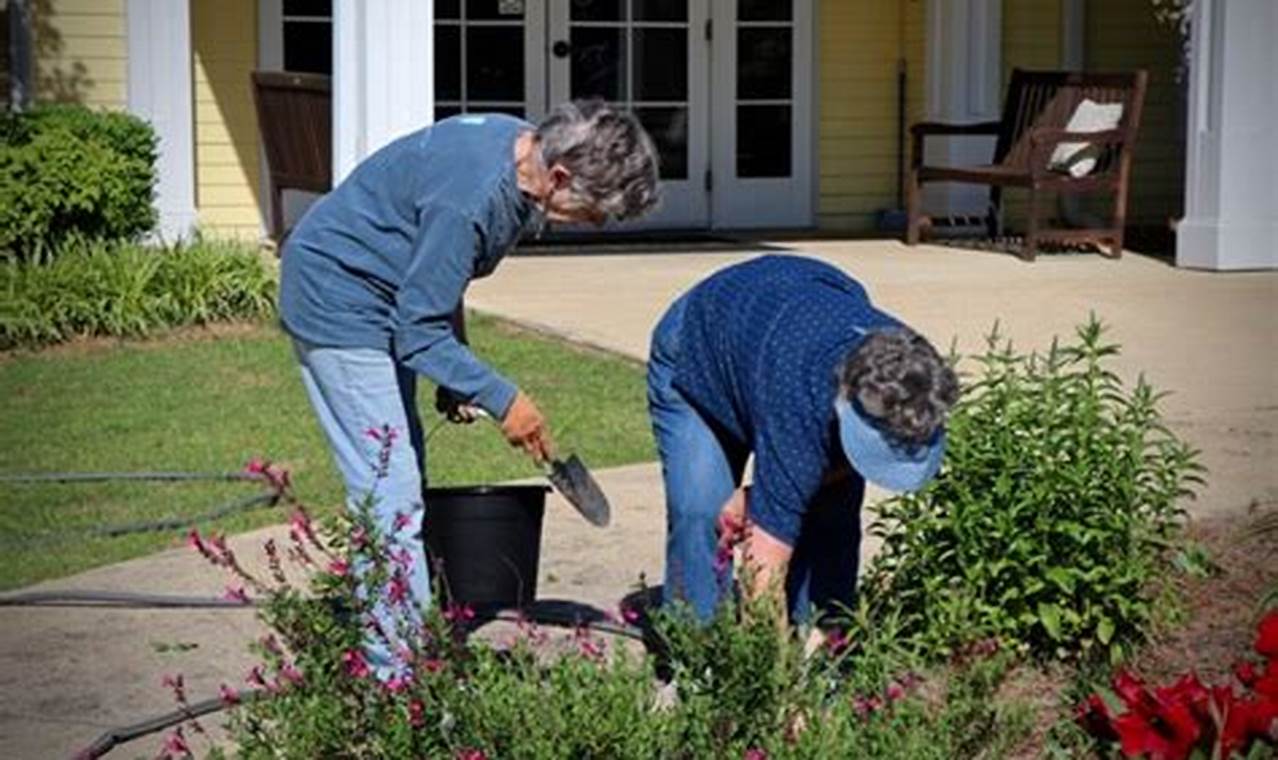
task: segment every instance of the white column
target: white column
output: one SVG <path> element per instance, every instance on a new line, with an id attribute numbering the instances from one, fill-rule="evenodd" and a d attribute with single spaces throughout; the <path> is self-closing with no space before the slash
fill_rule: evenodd
<path id="1" fill-rule="evenodd" d="M 925 45 L 926 67 L 925 95 L 927 119 L 933 121 L 964 123 L 996 120 L 1001 116 L 1002 38 L 1002 0 L 928 0 L 926 21 L 927 29 Z M 988 204 L 988 188 L 950 183 L 930 183 L 924 187 L 924 207 L 932 215 L 961 214 L 983 215 Z M 928 137 L 926 144 L 926 163 L 956 166 L 990 163 L 993 154 L 994 137 Z"/>
<path id="2" fill-rule="evenodd" d="M 128 107 L 131 112 L 149 121 L 159 137 L 155 204 L 159 215 L 159 234 L 164 241 L 172 241 L 187 235 L 196 224 L 192 47 L 190 25 L 189 0 L 127 0 Z"/>
<path id="3" fill-rule="evenodd" d="M 333 42 L 334 50 L 333 97 L 334 183 L 339 182 L 364 158 L 394 139 L 430 123 L 433 117 L 433 0 L 335 0 L 333 14 Z"/>
<path id="4" fill-rule="evenodd" d="M 1264 0 L 1195 0 L 1192 20 L 1186 192 L 1186 216 L 1177 227 L 1177 266 L 1217 270 L 1278 268 L 1278 138 L 1274 137 L 1274 126 L 1278 121 L 1278 59 L 1273 40 L 1278 36 L 1278 1 Z"/>

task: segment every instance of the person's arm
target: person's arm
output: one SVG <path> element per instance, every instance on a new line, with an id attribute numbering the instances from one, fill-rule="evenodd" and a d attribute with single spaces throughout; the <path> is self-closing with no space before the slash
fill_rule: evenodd
<path id="1" fill-rule="evenodd" d="M 463 424 L 471 424 L 480 417 L 480 409 L 467 403 L 443 384 L 436 387 L 435 405 L 436 411 L 442 414 L 451 422 Z M 454 337 L 463 345 L 468 346 L 465 318 L 464 294 L 450 318 L 450 322 Z"/>
<path id="2" fill-rule="evenodd" d="M 467 216 L 451 208 L 436 208 L 426 213 L 413 247 L 412 258 L 396 300 L 397 326 L 394 336 L 394 350 L 398 361 L 449 390 L 465 403 L 477 406 L 502 423 L 503 432 L 510 443 L 523 448 L 536 459 L 547 460 L 552 452 L 544 418 L 534 403 L 508 380 L 479 360 L 459 338 L 454 329 L 454 320 L 473 272 L 475 251 L 483 242 L 476 224 Z"/>

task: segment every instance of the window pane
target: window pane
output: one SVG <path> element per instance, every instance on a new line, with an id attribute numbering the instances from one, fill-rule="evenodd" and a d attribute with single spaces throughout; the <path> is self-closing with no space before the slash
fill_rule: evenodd
<path id="1" fill-rule="evenodd" d="M 460 0 L 436 0 L 435 5 L 435 19 L 460 19 Z"/>
<path id="2" fill-rule="evenodd" d="M 623 101 L 628 99 L 625 75 L 625 30 L 620 28 L 573 27 L 570 34 L 571 56 L 570 74 L 571 80 L 570 98 L 600 97 L 609 101 Z"/>
<path id="3" fill-rule="evenodd" d="M 677 22 L 686 21 L 688 14 L 688 0 L 633 0 L 633 19 L 639 21 L 656 21 Z"/>
<path id="4" fill-rule="evenodd" d="M 523 20 L 526 4 L 525 0 L 466 0 L 466 15 L 468 20 Z"/>
<path id="5" fill-rule="evenodd" d="M 434 57 L 435 94 L 437 100 L 461 100 L 461 69 L 460 26 L 436 25 L 434 31 L 435 48 Z"/>
<path id="6" fill-rule="evenodd" d="M 315 73 L 328 75 L 332 74 L 332 37 L 331 24 L 327 22 L 302 22 L 284 22 L 284 67 L 285 71 Z"/>
<path id="7" fill-rule="evenodd" d="M 633 100 L 665 100 L 686 101 L 688 92 L 687 32 L 683 29 L 649 28 L 636 28 L 633 33 L 635 49 L 633 64 Z"/>
<path id="8" fill-rule="evenodd" d="M 741 105 L 737 107 L 737 151 L 736 160 L 738 177 L 788 177 L 791 173 L 791 106 Z"/>
<path id="9" fill-rule="evenodd" d="M 574 21 L 619 21 L 624 19 L 624 0 L 569 0 L 570 6 L 570 19 Z"/>
<path id="10" fill-rule="evenodd" d="M 522 26 L 467 27 L 466 80 L 466 100 L 491 100 L 524 101 L 524 31 Z"/>
<path id="11" fill-rule="evenodd" d="M 332 12 L 332 0 L 283 0 L 283 16 L 316 16 L 324 18 L 331 18 Z"/>
<path id="12" fill-rule="evenodd" d="M 742 21 L 787 21 L 792 19 L 792 0 L 738 0 L 738 19 Z"/>
<path id="13" fill-rule="evenodd" d="M 738 72 L 737 97 L 742 99 L 789 98 L 791 94 L 791 29 L 787 27 L 774 28 L 738 28 Z"/>
<path id="14" fill-rule="evenodd" d="M 436 122 L 458 115 L 462 112 L 461 106 L 453 105 L 440 105 L 435 108 L 434 113 L 434 118 Z"/>
<path id="15" fill-rule="evenodd" d="M 688 112 L 686 108 L 635 108 L 634 112 L 657 146 L 660 159 L 660 175 L 662 180 L 682 180 L 688 178 Z"/>
<path id="16" fill-rule="evenodd" d="M 471 113 L 499 113 L 506 114 L 520 118 L 525 118 L 525 110 L 522 106 L 502 105 L 476 104 L 470 104 L 466 110 Z"/>

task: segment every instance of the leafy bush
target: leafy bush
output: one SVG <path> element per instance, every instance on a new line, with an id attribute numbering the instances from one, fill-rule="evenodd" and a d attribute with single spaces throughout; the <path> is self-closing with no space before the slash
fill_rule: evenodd
<path id="1" fill-rule="evenodd" d="M 230 320 L 263 318 L 273 313 L 276 286 L 275 277 L 255 251 L 232 243 L 201 241 L 162 250 L 128 243 L 97 242 L 70 244 L 48 264 L 14 261 L 0 262 L 0 349 L 37 346 L 64 341 L 77 336 L 140 336 L 157 329 Z"/>
<path id="2" fill-rule="evenodd" d="M 1104 364 L 1120 347 L 1103 341 L 1104 327 L 1094 318 L 1077 329 L 1077 343 L 1053 345 L 1046 355 L 1019 354 L 991 333 L 986 352 L 975 359 L 981 371 L 952 414 L 946 463 L 939 477 L 923 491 L 894 498 L 880 506 L 873 530 L 884 537 L 883 550 L 871 567 L 865 590 L 875 603 L 901 612 L 905 631 L 921 646 L 940 652 L 966 637 L 997 636 L 1042 656 L 1118 657 L 1148 630 L 1154 610 L 1155 581 L 1169 568 L 1167 548 L 1178 532 L 1183 511 L 1178 503 L 1201 478 L 1196 452 L 1165 428 L 1158 407 L 1160 395 L 1142 377 L 1130 392 Z"/>
<path id="3" fill-rule="evenodd" d="M 0 257 L 41 258 L 53 254 L 61 242 L 72 237 L 134 239 L 153 228 L 157 217 L 152 204 L 158 139 L 147 123 L 127 113 L 93 111 L 74 105 L 48 105 L 27 112 L 0 117 Z"/>
<path id="4" fill-rule="evenodd" d="M 227 728 L 237 757 L 518 758 L 769 758 L 1001 756 L 1026 735 L 1027 722 L 1001 709 L 992 697 L 1007 663 L 997 658 L 973 660 L 939 680 L 931 698 L 925 699 L 892 644 L 892 630 L 857 619 L 850 639 L 841 636 L 809 657 L 765 615 L 729 609 L 708 628 L 696 628 L 674 615 L 659 624 L 675 686 L 663 689 L 650 656 L 629 653 L 586 627 L 557 642 L 532 621 L 521 621 L 515 641 L 497 646 L 463 635 L 472 612 L 463 607 L 430 608 L 422 633 L 405 638 L 410 676 L 381 682 L 374 678 L 360 648 L 369 604 L 356 590 L 350 567 L 369 567 L 368 588 L 395 588 L 399 562 L 378 540 L 368 515 L 316 529 L 304 509 L 296 506 L 290 547 L 266 545 L 270 580 L 247 574 L 221 538 L 191 534 L 191 544 L 215 565 L 230 570 L 236 579 L 230 597 L 262 596 L 261 617 L 274 632 L 253 646 L 262 661 L 246 678 L 260 697 L 251 699 L 227 683 L 220 691 L 231 712 Z M 168 756 L 184 756 L 199 728 L 189 725 L 170 734 L 165 745 Z M 286 555 L 311 577 L 306 593 L 291 584 L 282 559 Z M 288 493 L 286 476 L 259 466 Z M 179 702 L 185 703 L 180 677 L 169 677 Z M 382 597 L 392 604 L 412 603 L 391 592 Z"/>

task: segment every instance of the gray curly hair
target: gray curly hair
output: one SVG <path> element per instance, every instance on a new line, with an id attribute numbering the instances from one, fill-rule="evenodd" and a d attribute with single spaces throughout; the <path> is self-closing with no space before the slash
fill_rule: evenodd
<path id="1" fill-rule="evenodd" d="M 544 166 L 563 164 L 572 174 L 570 191 L 582 208 L 594 208 L 615 220 L 635 219 L 651 211 L 658 203 L 658 154 L 652 140 L 632 114 L 611 108 L 599 99 L 564 103 L 554 108 L 538 126 L 535 133 Z"/>
<path id="2" fill-rule="evenodd" d="M 840 393 L 878 421 L 889 435 L 909 444 L 927 443 L 944 423 L 949 410 L 958 399 L 959 387 L 955 373 L 926 338 L 907 328 L 893 328 L 873 331 L 844 359 L 839 371 Z"/>

